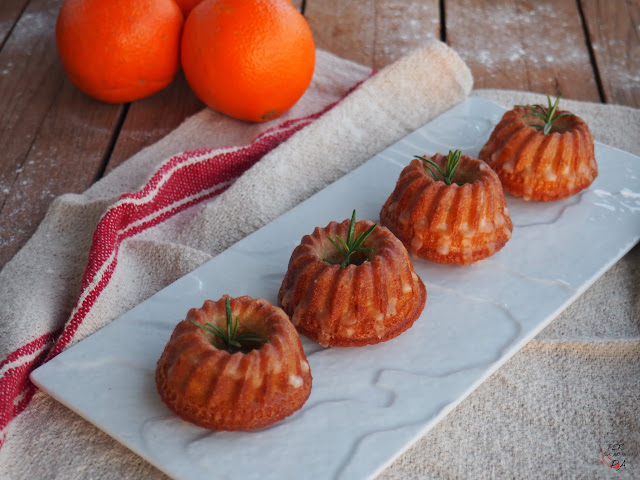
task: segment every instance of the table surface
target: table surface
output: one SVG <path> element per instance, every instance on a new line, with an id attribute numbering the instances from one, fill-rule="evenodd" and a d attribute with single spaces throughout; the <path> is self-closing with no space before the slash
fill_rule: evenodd
<path id="1" fill-rule="evenodd" d="M 430 39 L 441 39 L 456 50 L 474 73 L 475 88 L 497 88 L 534 91 L 574 99 L 640 107 L 640 0 L 293 0 L 309 22 L 317 47 L 366 65 L 380 69 Z M 33 234 L 54 197 L 64 193 L 80 193 L 138 151 L 164 137 L 187 117 L 203 108 L 180 74 L 169 87 L 149 98 L 123 105 L 103 104 L 84 95 L 66 78 L 56 53 L 54 29 L 62 0 L 0 0 L 0 210 L 0 270 Z"/>

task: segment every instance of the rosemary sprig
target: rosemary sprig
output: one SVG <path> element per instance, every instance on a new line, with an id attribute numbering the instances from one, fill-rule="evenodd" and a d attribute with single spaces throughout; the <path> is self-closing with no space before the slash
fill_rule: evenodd
<path id="1" fill-rule="evenodd" d="M 352 263 L 352 256 L 359 252 L 372 252 L 372 249 L 362 246 L 364 242 L 377 226 L 377 223 L 372 226 L 366 231 L 361 233 L 355 238 L 356 216 L 356 211 L 354 208 L 348 232 L 346 242 L 338 235 L 336 235 L 337 241 L 328 236 L 330 241 L 343 257 L 341 262 L 332 261 L 331 259 L 323 258 L 323 260 L 331 264 L 340 264 L 342 268 L 345 268 Z"/>
<path id="2" fill-rule="evenodd" d="M 431 173 L 434 179 L 438 180 L 438 176 L 440 176 L 442 181 L 447 185 L 451 185 L 453 182 L 453 177 L 458 167 L 461 157 L 461 150 L 455 150 L 454 152 L 450 151 L 446 158 L 445 171 L 434 161 L 428 158 L 416 155 L 415 157 L 425 162 L 425 166 Z M 458 185 L 462 185 L 463 183 L 458 182 Z M 437 169 L 434 172 L 433 168 Z"/>
<path id="3" fill-rule="evenodd" d="M 523 108 L 531 111 L 531 113 L 524 115 L 523 118 L 533 116 L 540 118 L 545 123 L 542 125 L 530 125 L 534 128 L 542 130 L 544 135 L 550 133 L 553 123 L 558 119 L 564 116 L 573 116 L 574 114 L 569 112 L 565 112 L 558 114 L 556 114 L 560 98 L 563 95 L 559 94 L 552 106 L 552 104 L 549 95 L 547 95 L 548 103 L 548 107 L 546 108 L 539 104 L 536 104 L 532 106 L 528 105 L 514 105 L 517 107 Z"/>
<path id="4" fill-rule="evenodd" d="M 226 349 L 229 353 L 234 353 L 241 351 L 245 353 L 252 349 L 243 344 L 250 343 L 269 343 L 269 341 L 260 337 L 254 333 L 237 334 L 239 319 L 237 315 L 234 324 L 229 298 L 225 298 L 226 320 L 226 333 L 216 325 L 207 322 L 204 326 L 190 319 L 191 323 L 200 328 L 219 337 L 224 342 Z"/>

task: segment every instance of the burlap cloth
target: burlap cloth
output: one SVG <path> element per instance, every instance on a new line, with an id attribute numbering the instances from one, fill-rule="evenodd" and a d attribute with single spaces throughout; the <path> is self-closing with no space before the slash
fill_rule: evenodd
<path id="1" fill-rule="evenodd" d="M 85 337 L 141 301 L 238 241 L 468 96 L 473 79 L 456 53 L 436 41 L 372 76 L 369 69 L 321 52 L 311 88 L 289 114 L 264 125 L 247 125 L 205 110 L 189 119 L 166 138 L 139 153 L 81 195 L 65 195 L 55 200 L 37 233 L 0 273 L 0 436 L 0 477 L 14 479 L 165 478 L 161 472 L 42 392 L 31 395 L 27 384 L 17 381 L 46 356 L 56 340 L 63 349 Z M 639 454 L 640 338 L 639 332 L 640 248 L 636 246 L 551 324 L 381 475 L 380 479 L 445 478 L 628 478 L 640 476 Z M 60 330 L 74 312 L 95 228 L 103 212 L 117 201 L 121 193 L 138 191 L 171 156 L 183 151 L 246 145 L 251 153 L 268 138 L 279 145 L 238 178 L 231 187 L 123 240 L 117 253 L 118 265 L 75 329 L 60 342 Z M 619 106 L 566 101 L 562 105 L 586 119 L 598 141 L 640 155 L 640 111 Z M 522 92 L 483 90 L 472 93 L 505 105 L 545 102 L 544 96 Z M 625 467 L 616 471 L 600 463 L 600 449 L 611 443 L 623 443 Z M 230 168 L 217 186 L 227 187 L 242 170 L 223 162 L 221 168 Z M 219 149 L 203 155 L 221 156 Z M 358 82 L 365 82 L 345 96 Z"/>

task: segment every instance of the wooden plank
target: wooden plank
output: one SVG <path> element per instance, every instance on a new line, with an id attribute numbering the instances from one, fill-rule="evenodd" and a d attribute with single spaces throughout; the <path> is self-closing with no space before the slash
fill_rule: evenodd
<path id="1" fill-rule="evenodd" d="M 405 0 L 306 0 L 305 14 L 313 33 L 316 46 L 340 56 L 376 68 L 382 68 L 428 40 L 440 37 L 440 13 L 438 0 L 427 0 L 420 2 Z"/>
<path id="2" fill-rule="evenodd" d="M 0 243 L 0 269 L 33 234 L 54 198 L 65 193 L 78 193 L 87 189 L 97 178 L 102 169 L 103 156 L 109 145 L 112 129 L 117 120 L 119 106 L 106 106 L 90 99 L 68 82 L 64 83 L 38 129 L 25 161 L 16 173 L 15 179 L 0 213 L 0 230 L 12 233 L 7 238 L 3 237 Z"/>
<path id="3" fill-rule="evenodd" d="M 103 104 L 89 98 L 74 87 L 66 78 L 56 54 L 54 31 L 60 0 L 32 0 L 13 29 L 0 54 L 0 65 L 11 65 L 6 74 L 0 76 L 0 149 L 3 153 L 0 170 L 0 269 L 6 263 L 34 232 L 53 198 L 63 193 L 83 191 L 93 182 L 102 168 L 103 158 L 111 140 L 113 130 L 123 107 Z"/>
<path id="4" fill-rule="evenodd" d="M 376 22 L 373 67 L 380 68 L 392 63 L 429 40 L 441 38 L 440 6 L 438 0 L 433 0 L 418 2 L 414 1 L 380 0 L 376 3 Z"/>
<path id="5" fill-rule="evenodd" d="M 333 0 L 306 0 L 305 15 L 312 31 L 316 47 L 331 52 L 340 56 L 372 67 L 374 62 L 375 6 L 375 0 L 360 0 L 355 8 L 351 1 Z"/>
<path id="6" fill-rule="evenodd" d="M 601 81 L 605 101 L 609 103 L 617 103 L 640 108 L 640 1 L 620 0 L 581 0 L 581 4 L 586 27 L 588 32 Z"/>
<path id="7" fill-rule="evenodd" d="M 204 104 L 199 101 L 186 82 L 184 76 L 181 71 L 174 81 L 166 88 L 152 96 L 132 103 L 129 108 L 106 169 L 105 174 L 109 172 L 133 155 L 137 153 L 145 147 L 155 143 L 176 128 L 186 118 L 204 108 Z"/>
<path id="8" fill-rule="evenodd" d="M 35 133 L 63 80 L 55 53 L 55 40 L 51 37 L 59 5 L 51 5 L 41 1 L 34 1 L 14 28 L 11 35 L 0 52 L 0 63 L 3 69 L 0 78 L 0 149 L 5 157 L 0 165 L 0 204 L 1 206 L 14 180 L 16 171 L 23 163 L 34 137 Z M 38 24 L 39 28 L 34 28 L 33 24 Z"/>
<path id="9" fill-rule="evenodd" d="M 0 48 L 3 45 L 20 16 L 29 0 L 2 0 L 0 3 Z M 0 66 L 0 72 L 4 72 L 6 70 Z"/>
<path id="10" fill-rule="evenodd" d="M 582 100 L 600 101 L 596 78 L 592 67 L 578 8 L 575 0 L 445 0 L 445 14 L 447 41 L 460 54 L 472 71 L 475 88 L 499 88 L 534 91 L 555 95 L 562 93 L 565 97 Z"/>

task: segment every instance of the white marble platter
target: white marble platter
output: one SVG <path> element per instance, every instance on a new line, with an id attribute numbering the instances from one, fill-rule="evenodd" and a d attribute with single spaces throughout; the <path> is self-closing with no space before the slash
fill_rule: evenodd
<path id="1" fill-rule="evenodd" d="M 537 203 L 506 197 L 514 225 L 513 238 L 495 256 L 467 267 L 446 266 L 415 259 L 414 266 L 428 288 L 426 309 L 411 329 L 389 342 L 368 347 L 325 349 L 303 338 L 314 379 L 310 398 L 301 410 L 277 425 L 251 433 L 211 432 L 181 421 L 164 408 L 154 387 L 154 367 L 173 329 L 189 308 L 201 306 L 205 299 L 218 299 L 223 293 L 267 298 L 274 303 L 291 253 L 303 235 L 333 220 L 345 220 L 356 207 L 359 219 L 378 219 L 380 208 L 393 189 L 400 172 L 415 154 L 430 154 L 460 147 L 466 154 L 476 155 L 505 110 L 495 104 L 472 97 L 372 158 L 368 162 L 186 276 L 161 291 L 103 329 L 54 358 L 31 374 L 33 383 L 175 479 L 362 479 L 374 477 L 441 419 L 563 310 L 640 239 L 640 158 L 600 144 L 595 144 L 600 175 L 589 189 L 565 201 Z"/>

